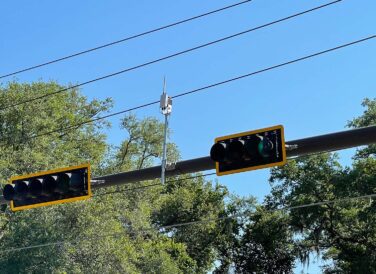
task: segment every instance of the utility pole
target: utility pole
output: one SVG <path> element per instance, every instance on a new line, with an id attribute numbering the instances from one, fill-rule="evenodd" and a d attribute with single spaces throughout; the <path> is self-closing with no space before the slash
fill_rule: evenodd
<path id="1" fill-rule="evenodd" d="M 171 97 L 168 96 L 166 92 L 166 79 L 164 76 L 163 91 L 160 101 L 160 106 L 161 112 L 164 116 L 165 117 L 164 126 L 164 131 L 163 150 L 162 154 L 161 173 L 161 183 L 164 184 L 165 182 L 165 176 L 167 161 L 167 139 L 169 114 L 170 115 L 172 111 L 172 101 Z"/>

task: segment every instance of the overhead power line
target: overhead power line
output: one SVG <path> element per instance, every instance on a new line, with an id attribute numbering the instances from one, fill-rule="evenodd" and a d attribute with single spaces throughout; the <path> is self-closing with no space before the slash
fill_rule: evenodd
<path id="1" fill-rule="evenodd" d="M 1 111 L 38 100 L 48 97 L 56 95 L 65 91 L 99 81 L 122 74 L 144 67 L 172 58 L 203 48 L 243 35 L 284 21 L 303 15 L 323 8 L 340 2 L 343 0 L 338 0 L 317 7 L 282 18 L 256 27 L 221 38 L 204 44 L 171 54 L 154 60 L 131 67 L 109 74 L 96 78 L 77 84 L 52 92 L 39 96 L 22 101 L 0 108 L 0 112 Z"/>
<path id="2" fill-rule="evenodd" d="M 126 231 L 122 232 L 113 233 L 102 235 L 91 236 L 73 239 L 74 240 L 64 240 L 60 241 L 41 244 L 10 248 L 3 248 L 0 253 L 13 252 L 45 247 L 52 246 L 67 244 L 73 244 L 84 241 L 89 240 L 94 240 L 106 238 L 111 237 L 117 237 L 122 235 L 133 234 L 137 233 L 138 234 L 144 233 L 150 231 L 161 231 L 169 229 L 194 225 L 201 224 L 211 223 L 226 220 L 235 219 L 241 217 L 246 217 L 250 215 L 249 213 L 241 213 L 230 216 L 226 216 L 217 218 L 212 218 L 188 222 L 177 223 L 169 225 L 154 227 L 156 228 L 147 228 L 138 230 L 131 233 Z M 288 211 L 317 206 L 338 203 L 354 201 L 368 199 L 372 199 L 376 197 L 376 194 L 370 194 L 361 196 L 341 198 L 332 200 L 320 201 L 312 203 L 298 205 L 280 208 L 271 210 L 267 210 L 267 212 Z"/>
<path id="3" fill-rule="evenodd" d="M 376 38 L 376 35 L 372 35 L 367 37 L 344 44 L 331 48 L 288 61 L 271 66 L 229 79 L 202 87 L 191 90 L 174 95 L 172 98 L 176 98 L 192 94 L 212 88 L 245 78 L 253 76 L 262 73 L 285 66 L 312 58 L 331 52 L 344 48 L 370 40 Z M 22 138 L 26 141 L 55 133 L 61 133 L 76 129 L 81 126 L 101 120 L 105 119 L 139 109 L 153 105 L 158 104 L 160 100 L 156 100 L 145 104 L 115 112 L 107 115 L 101 116 L 78 123 L 65 127 L 60 127 L 50 131 L 35 135 Z"/>
<path id="4" fill-rule="evenodd" d="M 200 88 L 190 91 L 178 94 L 174 96 L 171 98 L 175 98 L 183 96 L 201 91 L 207 89 L 221 85 L 238 80 L 252 76 L 258 74 L 271 70 L 288 65 L 302 61 L 308 59 L 327 53 L 347 47 L 372 39 L 376 37 L 376 35 L 373 35 L 368 37 L 351 42 L 332 48 L 322 51 L 308 55 L 289 61 L 272 66 L 262 69 L 243 75 L 236 77 L 220 82 Z"/>
<path id="5" fill-rule="evenodd" d="M 45 66 L 75 57 L 91 52 L 99 50 L 108 47 L 121 43 L 128 41 L 144 36 L 163 30 L 191 21 L 204 17 L 217 13 L 233 8 L 252 1 L 253 0 L 248 0 L 240 2 L 227 6 L 211 11 L 195 16 L 178 21 L 164 26 L 159 27 L 137 34 L 127 37 L 105 44 L 95 47 L 81 51 L 62 57 L 48 61 L 43 63 L 28 67 L 9 73 L 2 75 L 0 75 L 0 79 L 18 74 Z"/>

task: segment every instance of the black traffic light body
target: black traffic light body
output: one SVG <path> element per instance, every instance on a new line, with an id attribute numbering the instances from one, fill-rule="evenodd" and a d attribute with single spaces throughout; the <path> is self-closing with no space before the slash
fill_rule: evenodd
<path id="1" fill-rule="evenodd" d="M 286 163 L 286 155 L 284 137 L 284 130 L 282 125 L 270 127 L 226 136 L 215 138 L 215 144 L 211 147 L 210 156 L 216 163 L 216 172 L 218 176 L 264 168 L 283 165 Z"/>
<path id="2" fill-rule="evenodd" d="M 3 188 L 3 193 L 4 199 L 10 201 L 11 210 L 15 211 L 51 205 L 87 199 L 91 197 L 90 168 L 89 164 L 57 169 L 32 174 L 13 177 L 10 179 L 10 183 Z"/>

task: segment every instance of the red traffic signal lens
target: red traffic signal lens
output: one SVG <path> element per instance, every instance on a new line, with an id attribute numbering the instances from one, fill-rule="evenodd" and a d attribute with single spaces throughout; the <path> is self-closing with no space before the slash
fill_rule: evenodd
<path id="1" fill-rule="evenodd" d="M 9 201 L 14 199 L 15 193 L 16 195 L 15 191 L 14 186 L 10 184 L 6 184 L 3 189 L 3 195 L 4 199 Z"/>
<path id="2" fill-rule="evenodd" d="M 210 151 L 210 156 L 213 161 L 218 162 L 225 162 L 226 160 L 226 150 L 227 144 L 225 143 L 220 142 L 213 145 Z"/>

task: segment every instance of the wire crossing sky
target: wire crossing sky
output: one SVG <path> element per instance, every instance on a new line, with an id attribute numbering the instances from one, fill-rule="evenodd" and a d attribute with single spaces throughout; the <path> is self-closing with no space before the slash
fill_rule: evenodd
<path id="1" fill-rule="evenodd" d="M 184 96 L 189 95 L 212 88 L 248 77 L 261 73 L 265 72 L 308 59 L 347 47 L 370 40 L 375 38 L 376 36 L 373 35 L 368 37 L 357 40 L 341 45 L 325 50 L 282 63 L 265 68 L 243 75 L 216 83 L 192 90 L 171 96 L 173 98 L 178 98 Z M 116 116 L 139 109 L 158 104 L 160 101 L 154 101 L 137 106 L 117 112 L 87 120 L 79 123 L 70 125 L 71 126 L 61 128 L 61 127 L 51 131 L 28 137 L 24 137 L 25 141 L 37 138 L 55 133 L 61 133 L 73 130 L 75 130 L 83 125 L 95 122 L 101 120 Z"/>
<path id="2" fill-rule="evenodd" d="M 168 55 L 151 61 L 127 68 L 105 75 L 77 84 L 49 93 L 33 98 L 32 98 L 19 102 L 0 108 L 0 112 L 1 111 L 11 108 L 38 100 L 48 97 L 53 96 L 68 90 L 83 86 L 122 74 L 132 71 L 160 62 L 200 49 L 223 42 L 260 29 L 265 28 L 284 21 L 318 10 L 340 2 L 343 0 L 338 0 L 332 2 L 303 11 L 271 22 L 230 35 L 204 44 Z"/>
<path id="3" fill-rule="evenodd" d="M 156 101 L 162 92 L 163 76 L 167 78 L 167 94 L 176 96 L 185 92 L 193 92 L 195 96 L 182 96 L 183 100 L 174 100 L 170 124 L 173 133 L 170 140 L 178 145 L 182 159 L 193 159 L 207 154 L 216 137 L 280 124 L 284 125 L 286 139 L 291 140 L 345 130 L 346 123 L 364 112 L 361 103 L 364 98 L 374 98 L 376 87 L 375 70 L 376 64 L 374 39 L 319 58 L 310 58 L 308 62 L 297 62 L 293 65 L 246 77 L 241 81 L 232 81 L 230 85 L 217 85 L 213 92 L 194 92 L 193 87 L 205 88 L 210 83 L 215 84 L 254 72 L 274 64 L 279 64 L 364 37 L 374 36 L 376 2 L 372 0 L 345 0 L 320 10 L 267 28 L 198 50 L 194 52 L 153 64 L 107 81 L 97 81 L 78 90 L 90 100 L 104 100 L 110 96 L 114 101 L 114 106 L 109 115 L 128 110 L 139 118 L 148 117 L 161 117 Z M 23 2 L 21 7 L 18 1 L 10 1 L 2 5 L 2 34 L 4 38 L 0 44 L 0 55 L 2 75 L 25 68 L 30 64 L 40 64 L 42 60 L 52 60 L 54 56 L 68 56 L 80 49 L 88 49 L 105 41 L 116 41 L 126 33 L 140 33 L 209 11 L 238 3 L 229 0 L 207 1 L 149 1 L 147 5 L 140 1 L 112 1 L 100 2 L 67 0 L 58 2 L 46 1 L 42 6 L 30 1 Z M 166 56 L 243 31 L 250 26 L 258 26 L 310 9 L 315 5 L 326 5 L 327 1 L 320 0 L 313 4 L 309 1 L 292 0 L 288 1 L 271 0 L 270 2 L 254 1 L 184 24 L 114 46 L 75 58 L 30 70 L 15 77 L 3 78 L 2 87 L 13 81 L 27 84 L 52 81 L 66 87 L 97 76 L 103 76 L 155 60 L 160 56 Z M 219 177 L 219 182 L 238 195 L 255 195 L 261 202 L 270 191 L 268 169 Z M 126 132 L 119 127 L 121 114 L 105 118 L 114 125 L 109 129 L 104 130 L 109 144 L 117 146 L 126 138 Z M 346 150 L 339 153 L 342 165 L 351 166 L 354 150 Z M 141 106 L 150 101 L 155 107 L 142 107 L 131 110 L 130 106 Z M 314 267 L 311 263 L 309 273 L 315 273 Z"/>
<path id="4" fill-rule="evenodd" d="M 144 36 L 163 30 L 180 25 L 181 24 L 211 15 L 220 12 L 251 2 L 253 0 L 247 0 L 227 6 L 211 11 L 195 16 L 185 19 L 163 26 L 159 27 L 137 34 L 108 43 L 88 49 L 71 54 L 66 56 L 55 59 L 36 65 L 24 68 L 4 75 L 0 75 L 0 79 L 19 74 L 28 71 L 59 62 L 65 60 L 80 56 L 81 55 L 108 47 Z"/>

